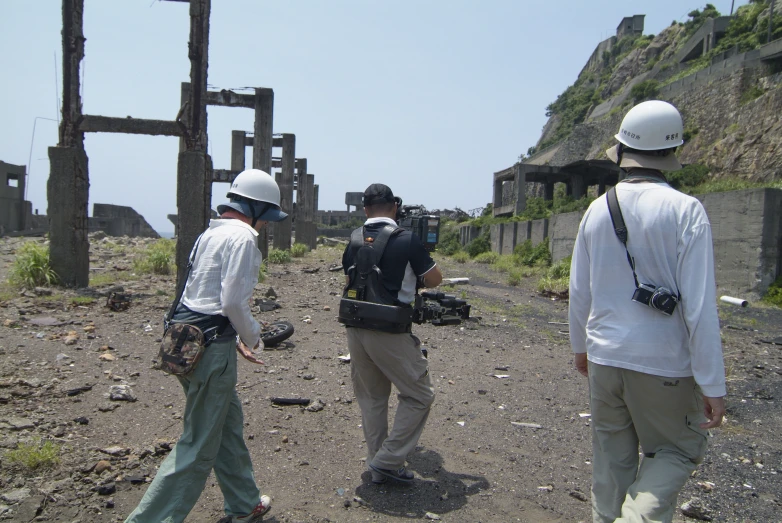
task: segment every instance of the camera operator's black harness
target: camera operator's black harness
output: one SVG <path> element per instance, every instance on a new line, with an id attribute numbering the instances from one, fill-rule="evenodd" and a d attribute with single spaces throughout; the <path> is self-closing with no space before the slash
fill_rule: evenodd
<path id="1" fill-rule="evenodd" d="M 389 240 L 403 231 L 402 227 L 388 224 L 384 226 L 373 240 L 365 237 L 364 227 L 359 227 L 352 232 L 349 248 L 355 250 L 355 258 L 353 264 L 347 270 L 348 282 L 344 290 L 339 309 L 338 321 L 349 327 L 355 327 L 391 333 L 400 333 L 411 332 L 412 323 L 423 323 L 428 321 L 435 325 L 454 325 L 469 318 L 470 305 L 464 300 L 438 292 L 425 292 L 420 295 L 416 294 L 415 307 L 400 302 L 382 285 L 382 272 L 378 266 Z"/>
<path id="2" fill-rule="evenodd" d="M 627 246 L 628 234 L 616 193 L 616 188 L 614 185 L 606 194 L 609 213 L 616 236 L 624 246 L 628 262 L 632 271 L 633 276 L 636 289 L 636 295 L 634 295 L 634 301 L 636 296 L 640 290 L 652 292 L 651 296 L 646 297 L 646 301 L 651 301 L 653 304 L 658 289 L 667 290 L 653 285 L 639 283 L 635 268 L 635 263 L 634 259 L 630 254 Z M 666 314 L 671 314 L 676 304 L 681 301 L 681 293 L 677 291 L 676 295 L 671 294 L 670 297 L 675 302 L 670 313 L 666 312 Z M 655 309 L 660 310 L 657 306 L 649 305 Z M 652 287 L 654 290 L 647 289 Z"/>

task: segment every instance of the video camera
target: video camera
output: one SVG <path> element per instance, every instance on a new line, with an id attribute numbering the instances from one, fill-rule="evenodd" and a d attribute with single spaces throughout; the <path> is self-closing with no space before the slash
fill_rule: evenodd
<path id="1" fill-rule="evenodd" d="M 416 295 L 415 299 L 413 317 L 413 322 L 420 324 L 430 321 L 434 326 L 457 325 L 463 320 L 469 319 L 471 306 L 463 299 L 458 299 L 454 296 L 440 292 L 426 291 Z"/>
<path id="2" fill-rule="evenodd" d="M 416 234 L 422 241 L 426 249 L 430 252 L 434 250 L 439 240 L 440 217 L 428 214 L 426 208 L 420 205 L 403 205 L 401 197 L 394 197 L 397 204 L 397 214 L 395 218 L 399 226 Z"/>

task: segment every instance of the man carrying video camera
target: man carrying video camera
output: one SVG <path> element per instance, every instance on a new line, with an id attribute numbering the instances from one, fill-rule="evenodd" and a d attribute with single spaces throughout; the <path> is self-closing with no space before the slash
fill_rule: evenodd
<path id="1" fill-rule="evenodd" d="M 340 307 L 340 321 L 346 325 L 348 346 L 351 358 L 351 374 L 355 394 L 362 413 L 363 429 L 368 450 L 367 461 L 373 483 L 380 484 L 391 478 L 403 482 L 411 482 L 414 475 L 403 467 L 407 456 L 415 448 L 427 420 L 434 395 L 426 358 L 422 354 L 419 340 L 411 334 L 412 306 L 417 286 L 436 287 L 442 280 L 442 274 L 418 237 L 398 226 L 395 220 L 399 203 L 388 186 L 381 184 L 371 184 L 363 194 L 363 204 L 367 219 L 364 226 L 354 231 L 350 243 L 343 254 L 343 266 L 346 276 L 346 287 Z M 392 384 L 398 389 L 399 404 L 390 433 L 388 426 L 388 404 Z"/>
<path id="2" fill-rule="evenodd" d="M 679 492 L 706 452 L 707 430 L 720 425 L 725 412 L 725 377 L 717 312 L 712 240 L 709 220 L 700 201 L 670 188 L 662 172 L 681 169 L 673 151 L 684 142 L 682 119 L 676 108 L 664 101 L 646 101 L 632 108 L 625 117 L 616 138 L 620 143 L 606 152 L 610 159 L 627 171 L 627 178 L 593 202 L 583 217 L 573 251 L 570 282 L 570 336 L 577 370 L 589 379 L 593 454 L 592 510 L 594 522 L 671 521 Z M 643 454 L 639 465 L 639 444 Z"/>

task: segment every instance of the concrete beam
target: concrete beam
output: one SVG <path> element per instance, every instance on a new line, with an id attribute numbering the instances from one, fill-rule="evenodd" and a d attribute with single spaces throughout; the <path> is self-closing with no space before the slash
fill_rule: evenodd
<path id="1" fill-rule="evenodd" d="M 185 136 L 186 132 L 183 124 L 175 121 L 154 120 L 133 118 L 108 117 L 104 116 L 84 115 L 79 125 L 79 131 L 84 132 L 97 132 L 153 135 L 176 136 Z"/>
<path id="2" fill-rule="evenodd" d="M 232 183 L 241 171 L 234 170 L 218 169 L 214 169 L 212 172 L 212 183 Z"/>

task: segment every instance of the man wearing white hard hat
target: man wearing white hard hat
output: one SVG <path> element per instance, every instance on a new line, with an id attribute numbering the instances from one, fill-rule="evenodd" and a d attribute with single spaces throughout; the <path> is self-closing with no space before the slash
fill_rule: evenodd
<path id="1" fill-rule="evenodd" d="M 570 335 L 577 370 L 589 379 L 593 456 L 592 509 L 595 523 L 655 521 L 671 522 L 676 506 L 677 496 L 706 451 L 708 430 L 720 425 L 725 412 L 725 376 L 717 312 L 712 239 L 709 221 L 701 202 L 668 186 L 663 172 L 682 169 L 674 150 L 683 143 L 683 122 L 677 109 L 665 101 L 647 101 L 633 107 L 626 115 L 615 137 L 619 143 L 605 153 L 628 174 L 618 185 L 592 203 L 581 221 L 572 257 L 569 314 Z"/>
<path id="2" fill-rule="evenodd" d="M 193 262 L 180 303 L 171 321 L 198 326 L 203 332 L 216 332 L 193 372 L 185 377 L 178 377 L 186 396 L 183 433 L 175 447 L 163 462 L 141 501 L 125 523 L 182 522 L 196 503 L 212 469 L 223 494 L 225 515 L 219 523 L 256 522 L 270 509 L 270 496 L 261 496 L 254 479 L 251 459 L 243 438 L 243 412 L 235 388 L 237 380 L 237 352 L 250 362 L 262 364 L 252 352 L 260 346 L 260 325 L 251 315 L 249 301 L 258 278 L 262 260 L 258 245 L 258 235 L 267 222 L 284 220 L 288 215 L 281 211 L 279 187 L 269 174 L 255 168 L 238 174 L 227 195 L 229 202 L 218 206 L 219 219 L 211 220 L 209 227 L 198 240 L 190 256 Z"/>

